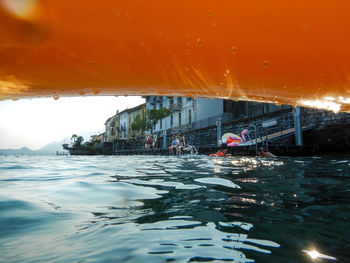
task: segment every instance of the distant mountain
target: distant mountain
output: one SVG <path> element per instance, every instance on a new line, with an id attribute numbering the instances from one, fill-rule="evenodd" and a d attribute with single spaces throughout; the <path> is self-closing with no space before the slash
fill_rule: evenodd
<path id="1" fill-rule="evenodd" d="M 23 147 L 19 149 L 0 149 L 0 155 L 31 155 L 35 154 L 35 151 L 31 150 L 30 149 L 26 147 Z"/>
<path id="2" fill-rule="evenodd" d="M 67 151 L 63 150 L 62 145 L 62 144 L 67 143 L 69 143 L 71 138 L 70 137 L 66 137 L 60 141 L 52 142 L 48 144 L 47 144 L 40 149 L 38 150 L 32 150 L 26 147 L 23 147 L 19 149 L 0 149 L 0 155 L 56 155 L 57 150 L 61 153 L 66 152 L 64 153 L 68 153 Z M 84 138 L 84 142 L 89 140 L 91 135 L 95 134 L 96 133 L 89 132 L 85 132 L 77 135 L 85 137 Z"/>

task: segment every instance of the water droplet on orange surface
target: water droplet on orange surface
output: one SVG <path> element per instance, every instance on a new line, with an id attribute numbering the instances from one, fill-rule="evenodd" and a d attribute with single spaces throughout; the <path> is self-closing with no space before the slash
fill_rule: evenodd
<path id="1" fill-rule="evenodd" d="M 53 96 L 54 100 L 58 100 L 59 98 L 59 96 L 57 94 Z"/>
<path id="2" fill-rule="evenodd" d="M 269 68 L 270 66 L 270 62 L 267 60 L 264 61 L 264 66 L 265 68 Z"/>
<path id="3" fill-rule="evenodd" d="M 215 15 L 214 14 L 214 11 L 210 10 L 209 12 L 208 10 L 208 15 L 211 16 Z"/>
<path id="4" fill-rule="evenodd" d="M 96 95 L 100 93 L 100 91 L 96 89 L 93 89 L 93 94 Z"/>
<path id="5" fill-rule="evenodd" d="M 236 54 L 237 53 L 237 49 L 236 46 L 233 46 L 232 49 L 233 54 Z"/>
<path id="6" fill-rule="evenodd" d="M 94 61 L 90 63 L 92 64 L 90 65 L 96 66 L 98 64 Z"/>
<path id="7" fill-rule="evenodd" d="M 139 43 L 140 46 L 145 46 L 145 43 L 141 41 Z"/>
<path id="8" fill-rule="evenodd" d="M 17 98 L 12 98 L 12 101 L 17 101 L 19 99 Z"/>
<path id="9" fill-rule="evenodd" d="M 217 25 L 215 21 L 212 21 L 211 24 L 212 26 L 216 26 Z"/>
<path id="10" fill-rule="evenodd" d="M 197 46 L 202 47 L 203 45 L 203 41 L 199 38 L 197 38 L 196 43 L 197 41 Z"/>
<path id="11" fill-rule="evenodd" d="M 125 17 L 126 19 L 130 21 L 132 18 L 130 14 L 126 14 Z"/>
<path id="12" fill-rule="evenodd" d="M 230 70 L 227 69 L 226 72 L 228 74 L 230 74 Z"/>
<path id="13" fill-rule="evenodd" d="M 86 94 L 85 91 L 79 91 L 78 93 L 82 96 Z"/>
<path id="14" fill-rule="evenodd" d="M 123 69 L 124 67 L 124 70 L 128 71 L 129 70 L 129 66 L 128 65 L 124 65 Z"/>
<path id="15" fill-rule="evenodd" d="M 75 59 L 75 55 L 71 54 L 70 53 L 70 58 L 73 59 Z"/>
<path id="16" fill-rule="evenodd" d="M 186 49 L 185 52 L 188 56 L 190 54 L 190 50 Z"/>
<path id="17" fill-rule="evenodd" d="M 118 10 L 114 10 L 113 13 L 113 15 L 118 16 L 120 16 L 120 12 Z"/>
<path id="18" fill-rule="evenodd" d="M 309 29 L 309 25 L 308 24 L 304 24 L 302 27 L 303 30 L 306 31 Z"/>

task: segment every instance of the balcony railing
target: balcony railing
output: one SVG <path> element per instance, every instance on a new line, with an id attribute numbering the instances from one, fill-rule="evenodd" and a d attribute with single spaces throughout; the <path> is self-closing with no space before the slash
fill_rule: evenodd
<path id="1" fill-rule="evenodd" d="M 179 104 L 170 104 L 169 106 L 169 110 L 172 112 L 181 111 L 182 109 L 182 103 L 177 103 Z"/>

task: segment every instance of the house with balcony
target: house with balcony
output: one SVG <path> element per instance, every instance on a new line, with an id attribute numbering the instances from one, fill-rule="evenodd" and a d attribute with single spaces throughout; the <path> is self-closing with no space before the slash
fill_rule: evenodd
<path id="1" fill-rule="evenodd" d="M 103 142 L 112 142 L 119 139 L 120 135 L 119 134 L 119 128 L 120 116 L 118 112 L 118 110 L 115 115 L 106 120 L 105 125 L 105 141 Z"/>
<path id="2" fill-rule="evenodd" d="M 209 99 L 201 98 L 195 99 L 188 97 L 174 97 L 160 96 L 152 97 L 148 96 L 146 99 L 146 110 L 155 109 L 168 108 L 172 113 L 167 117 L 163 119 L 158 122 L 155 128 L 155 132 L 172 129 L 175 133 L 176 132 L 190 127 L 193 122 L 204 119 L 219 115 L 223 113 L 223 100 L 219 99 Z"/>
<path id="3" fill-rule="evenodd" d="M 135 139 L 141 136 L 143 136 L 143 131 L 134 131 L 131 129 L 131 125 L 134 121 L 135 119 L 138 115 L 142 118 L 144 118 L 146 113 L 146 107 L 145 103 L 140 105 L 129 109 L 126 109 L 119 113 L 119 140 L 126 140 Z"/>

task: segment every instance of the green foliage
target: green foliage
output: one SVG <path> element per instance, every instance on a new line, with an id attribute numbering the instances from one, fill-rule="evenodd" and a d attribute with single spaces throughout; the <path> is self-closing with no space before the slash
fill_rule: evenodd
<path id="1" fill-rule="evenodd" d="M 73 134 L 71 137 L 71 142 L 72 140 L 75 144 L 77 137 L 78 139 L 78 135 L 77 134 Z"/>
<path id="2" fill-rule="evenodd" d="M 82 142 L 84 141 L 84 138 L 81 136 L 76 135 L 78 134 L 73 134 L 71 138 L 71 140 L 73 143 L 73 147 L 80 147 Z"/>
<path id="3" fill-rule="evenodd" d="M 84 140 L 85 139 L 81 136 L 78 136 L 74 144 L 75 147 L 77 147 L 81 146 L 81 144 Z"/>
<path id="4" fill-rule="evenodd" d="M 139 115 L 137 115 L 134 120 L 132 124 L 131 125 L 131 129 L 134 131 L 144 131 L 146 128 L 146 120 L 145 118 L 141 118 L 141 116 Z"/>
<path id="5" fill-rule="evenodd" d="M 147 117 L 146 128 L 147 130 L 151 130 L 151 134 L 152 133 L 158 121 L 170 115 L 171 113 L 170 109 L 162 108 L 160 109 L 152 109 L 147 111 Z"/>

